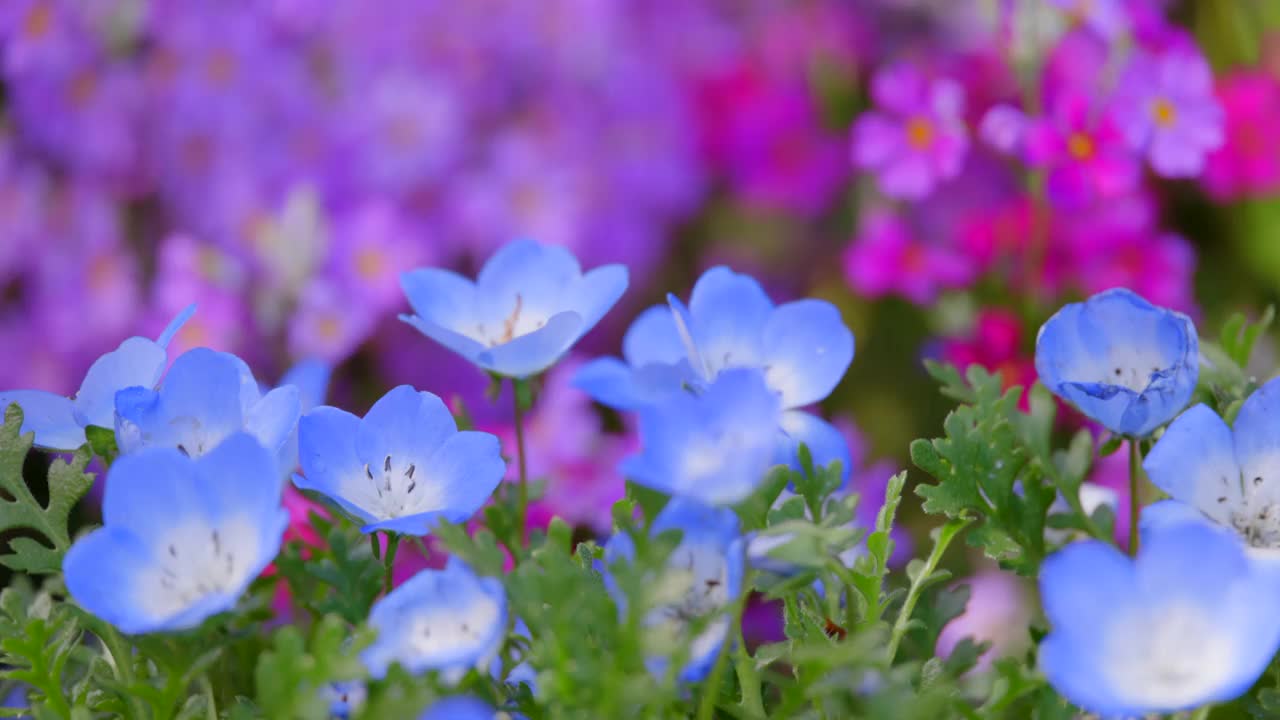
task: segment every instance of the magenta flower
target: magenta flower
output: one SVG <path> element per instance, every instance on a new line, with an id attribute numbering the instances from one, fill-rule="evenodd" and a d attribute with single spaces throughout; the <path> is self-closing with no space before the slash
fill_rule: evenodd
<path id="1" fill-rule="evenodd" d="M 1265 195 L 1280 189 L 1280 148 L 1275 143 L 1273 134 L 1280 125 L 1280 84 L 1275 77 L 1265 72 L 1236 72 L 1219 80 L 1217 96 L 1225 110 L 1226 124 L 1226 143 L 1210 155 L 1202 179 L 1211 194 L 1221 199 Z"/>
<path id="2" fill-rule="evenodd" d="M 853 162 L 857 168 L 878 173 L 881 190 L 889 196 L 907 199 L 920 199 L 930 194 L 942 181 L 955 177 L 961 170 L 969 145 L 968 132 L 963 121 L 964 89 L 953 80 L 928 78 L 920 70 L 909 64 L 898 64 L 880 70 L 873 78 L 871 92 L 878 109 L 863 113 L 853 128 Z"/>
<path id="3" fill-rule="evenodd" d="M 1129 19 L 1126 13 L 1123 0 L 1049 0 L 1049 4 L 1064 10 L 1076 20 L 1107 40 L 1113 40 L 1128 31 Z"/>
<path id="4" fill-rule="evenodd" d="M 905 221 L 888 213 L 875 213 L 865 219 L 860 234 L 846 251 L 844 261 L 845 276 L 851 287 L 860 294 L 873 298 L 895 294 L 921 305 L 930 303 L 941 290 L 966 286 L 975 280 L 978 270 L 969 257 L 949 245 L 917 239 Z"/>
<path id="5" fill-rule="evenodd" d="M 1203 57 L 1188 50 L 1174 50 L 1158 56 L 1139 54 L 1131 61 L 1119 86 L 1116 99 L 1117 119 L 1123 128 L 1131 145 L 1145 156 L 1157 173 L 1166 177 L 1192 177 L 1201 174 L 1208 154 L 1223 144 L 1223 111 L 1214 95 L 1211 68 Z"/>
<path id="6" fill-rule="evenodd" d="M 1072 92 L 1064 92 L 1056 98 L 1048 116 L 1031 121 L 1024 138 L 1025 158 L 1030 165 L 1048 169 L 1048 195 L 1055 205 L 1067 208 L 1085 207 L 1098 201 L 1116 197 L 1132 190 L 1140 180 L 1140 165 L 1108 109 L 1095 110 L 1088 96 Z"/>

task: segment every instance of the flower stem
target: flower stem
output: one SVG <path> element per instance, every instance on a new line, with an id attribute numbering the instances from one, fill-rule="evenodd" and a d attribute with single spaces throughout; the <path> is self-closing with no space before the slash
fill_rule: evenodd
<path id="1" fill-rule="evenodd" d="M 696 717 L 699 720 L 712 720 L 719 695 L 721 682 L 728 660 L 728 646 L 740 637 L 740 629 L 746 601 L 752 586 L 753 579 L 749 573 L 743 579 L 741 588 L 732 610 L 731 623 L 719 648 L 715 662 L 703 688 L 703 692 Z"/>
<path id="2" fill-rule="evenodd" d="M 935 531 L 933 548 L 925 563 L 913 577 L 902 607 L 892 628 L 887 650 L 887 661 L 891 666 L 899 646 L 908 628 L 916 604 L 923 591 L 933 576 L 948 546 L 961 531 L 970 524 L 971 519 L 959 518 L 949 521 Z"/>
<path id="3" fill-rule="evenodd" d="M 400 540 L 400 535 L 396 533 L 387 532 L 387 546 L 384 555 L 384 593 L 390 593 L 393 586 L 393 570 L 394 562 Z"/>
<path id="4" fill-rule="evenodd" d="M 1130 448 L 1129 509 L 1129 551 L 1131 555 L 1136 556 L 1138 552 L 1139 544 L 1138 526 L 1141 503 L 1140 495 L 1141 457 L 1137 438 L 1130 438 L 1129 443 Z"/>
<path id="5" fill-rule="evenodd" d="M 206 711 L 208 720 L 218 720 L 217 707 L 212 685 L 206 674 L 202 674 L 199 679 L 199 684 L 206 698 Z"/>
<path id="6" fill-rule="evenodd" d="M 524 424 L 525 398 L 528 392 L 527 380 L 519 379 L 512 379 L 512 385 L 514 408 L 514 420 L 518 457 L 519 476 L 517 513 L 518 535 L 521 546 L 525 543 L 527 527 L 528 491 L 528 478 Z"/>

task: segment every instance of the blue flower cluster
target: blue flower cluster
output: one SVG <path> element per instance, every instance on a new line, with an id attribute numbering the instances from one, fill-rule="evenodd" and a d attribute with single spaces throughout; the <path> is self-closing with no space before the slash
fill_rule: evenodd
<path id="1" fill-rule="evenodd" d="M 1038 339 L 1036 362 L 1041 379 L 1050 389 L 1108 430 L 1134 439 L 1146 437 L 1168 423 L 1142 464 L 1149 478 L 1170 497 L 1141 510 L 1141 550 L 1131 559 L 1106 542 L 1088 541 L 1070 545 L 1046 560 L 1039 577 L 1044 608 L 1053 629 L 1040 646 L 1040 665 L 1052 684 L 1067 698 L 1087 711 L 1105 717 L 1134 717 L 1178 712 L 1236 698 L 1251 687 L 1280 650 L 1280 621 L 1267 600 L 1280 593 L 1280 473 L 1273 472 L 1280 457 L 1280 380 L 1270 381 L 1245 401 L 1232 427 L 1205 404 L 1197 405 L 1179 415 L 1195 391 L 1200 363 L 1197 330 L 1187 317 L 1152 305 L 1128 290 L 1116 289 L 1064 308 L 1045 324 Z"/>

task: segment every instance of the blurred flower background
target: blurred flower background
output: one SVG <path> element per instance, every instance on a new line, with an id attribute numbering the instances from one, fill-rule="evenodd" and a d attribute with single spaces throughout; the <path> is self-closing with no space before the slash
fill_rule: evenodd
<path id="1" fill-rule="evenodd" d="M 454 408 L 510 442 L 510 403 L 486 399 L 487 379 L 395 318 L 407 308 L 397 280 L 405 269 L 436 264 L 470 273 L 499 246 L 519 236 L 569 246 L 588 267 L 618 261 L 630 267 L 632 290 L 578 348 L 583 354 L 615 353 L 632 318 L 670 290 L 684 295 L 702 270 L 720 263 L 759 277 L 777 302 L 813 294 L 836 302 L 858 338 L 853 368 L 822 410 L 846 428 L 858 463 L 853 486 L 874 495 L 916 437 L 932 433 L 949 406 L 920 369 L 925 356 L 998 369 L 1009 384 L 1030 384 L 1035 330 L 1063 302 L 1119 285 L 1213 325 L 1235 308 L 1261 306 L 1280 294 L 1280 6 L 1269 0 L 539 0 L 331 0 L 5 0 L 0 6 L 0 268 L 0 385 L 72 392 L 90 362 L 131 333 L 153 336 L 187 303 L 200 308 L 175 341 L 179 350 L 204 345 L 241 354 L 263 378 L 277 378 L 298 359 L 318 358 L 334 365 L 331 401 L 359 413 L 388 388 L 405 382 L 453 399 Z M 608 505 L 623 493 L 616 461 L 634 447 L 631 429 L 569 386 L 572 362 L 552 372 L 531 417 L 532 471 L 550 482 L 536 517 L 565 516 L 585 530 L 608 531 Z M 1112 487 L 1117 470 L 1105 461 L 1098 482 Z"/>

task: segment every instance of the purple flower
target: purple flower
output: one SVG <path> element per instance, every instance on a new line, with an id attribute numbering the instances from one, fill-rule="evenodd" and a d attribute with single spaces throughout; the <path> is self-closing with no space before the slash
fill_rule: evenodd
<path id="1" fill-rule="evenodd" d="M 881 188 L 887 195 L 909 199 L 918 199 L 929 195 L 940 182 L 956 176 L 961 170 L 969 145 L 968 132 L 963 121 L 964 94 L 961 85 L 949 79 L 930 79 L 911 64 L 897 64 L 879 71 L 872 80 L 872 96 L 879 109 L 864 113 L 853 128 L 853 160 L 856 167 L 878 173 Z"/>
<path id="2" fill-rule="evenodd" d="M 1072 92 L 1063 92 L 1054 100 L 1050 114 L 1031 123 L 1024 138 L 1024 150 L 1027 163 L 1048 169 L 1048 195 L 1056 205 L 1071 208 L 1087 206 L 1099 200 L 1117 197 L 1133 190 L 1140 180 L 1140 166 L 1137 158 L 1127 145 L 1110 109 L 1095 109 L 1089 96 Z"/>
<path id="3" fill-rule="evenodd" d="M 1158 56 L 1139 54 L 1131 62 L 1120 84 L 1116 100 L 1117 117 L 1131 145 L 1146 157 L 1155 171 L 1164 177 L 1191 177 L 1199 175 L 1205 164 L 1206 156 L 1224 143 L 1224 113 L 1214 93 L 1212 71 L 1203 56 L 1184 50 L 1174 50 Z"/>
<path id="4" fill-rule="evenodd" d="M 1129 26 L 1129 20 L 1122 0 L 1049 0 L 1050 4 L 1064 10 L 1074 18 L 1107 40 L 1113 40 L 1127 31 Z"/>

